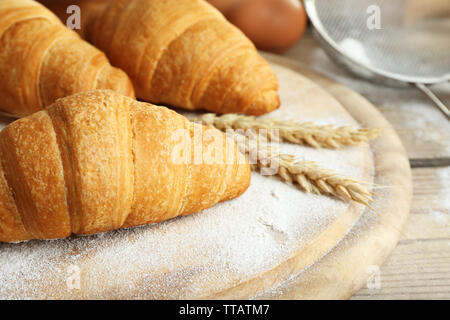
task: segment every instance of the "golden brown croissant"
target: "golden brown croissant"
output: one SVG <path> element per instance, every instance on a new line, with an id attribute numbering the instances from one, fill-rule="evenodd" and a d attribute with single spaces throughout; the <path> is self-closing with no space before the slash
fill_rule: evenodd
<path id="1" fill-rule="evenodd" d="M 91 234 L 124 227 L 129 227 L 156 222 L 200 211 L 222 201 L 236 197 L 247 189 L 250 179 L 250 168 L 244 157 L 230 139 L 219 141 L 226 136 L 215 129 L 207 129 L 166 108 L 139 102 L 108 90 L 95 90 L 62 98 L 44 110 L 11 123 L 0 134 L 0 241 L 7 242 L 35 239 L 63 238 L 73 234 Z M 179 139 L 179 132 L 185 132 L 189 139 Z M 207 161 L 207 154 L 214 154 L 215 162 Z M 195 132 L 202 131 L 199 141 Z M 200 146 L 200 155 L 194 151 Z"/>
<path id="2" fill-rule="evenodd" d="M 134 97 L 134 92 L 130 79 L 123 71 L 112 67 L 103 53 L 82 39 L 74 32 L 65 27 L 53 13 L 35 1 L 27 0 L 0 0 L 0 110 L 7 113 L 18 116 L 24 116 L 39 110 L 52 103 L 58 98 L 78 92 L 96 89 L 111 89 L 125 95 Z"/>
<path id="3" fill-rule="evenodd" d="M 187 109 L 204 109 L 219 113 L 243 113 L 258 115 L 272 111 L 279 107 L 278 83 L 275 75 L 266 61 L 260 56 L 252 43 L 246 38 L 244 34 L 226 20 L 220 12 L 203 0 L 112 0 L 104 9 L 87 22 L 86 38 L 106 53 L 113 64 L 125 70 L 132 80 L 138 98 L 158 104 L 166 104 Z"/>

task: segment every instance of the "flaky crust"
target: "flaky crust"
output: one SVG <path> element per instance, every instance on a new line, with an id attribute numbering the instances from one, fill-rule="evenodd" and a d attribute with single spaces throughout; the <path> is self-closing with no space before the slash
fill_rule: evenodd
<path id="1" fill-rule="evenodd" d="M 139 98 L 154 103 L 171 105 L 187 109 L 204 109 L 218 113 L 244 113 L 256 115 L 267 113 L 279 107 L 278 84 L 276 77 L 268 64 L 257 52 L 254 46 L 241 31 L 232 25 L 214 8 L 204 0 L 114 0 L 99 14 L 87 22 L 86 38 L 107 54 L 113 64 L 125 70 L 132 80 Z"/>
<path id="2" fill-rule="evenodd" d="M 43 6 L 33 0 L 0 0 L 0 111 L 17 116 L 25 116 L 37 111 L 52 103 L 57 99 L 75 93 L 95 89 L 110 89 L 125 95 L 134 97 L 134 91 L 130 79 L 122 70 L 112 67 L 103 53 L 82 39 L 74 32 L 65 27 L 56 16 Z"/>
<path id="3" fill-rule="evenodd" d="M 200 211 L 222 201 L 237 197 L 247 189 L 250 181 L 250 167 L 231 139 L 220 141 L 225 135 L 214 129 L 195 124 L 175 112 L 163 107 L 142 103 L 108 90 L 97 90 L 77 94 L 58 100 L 51 106 L 39 112 L 11 123 L 0 134 L 0 241 L 7 242 L 35 239 L 50 239 L 67 237 L 72 234 L 89 234 L 162 221 L 178 216 Z M 206 155 L 222 152 L 223 157 L 209 162 Z M 180 161 L 175 158 L 177 154 L 189 155 Z M 196 161 L 197 154 L 200 149 L 200 161 Z"/>

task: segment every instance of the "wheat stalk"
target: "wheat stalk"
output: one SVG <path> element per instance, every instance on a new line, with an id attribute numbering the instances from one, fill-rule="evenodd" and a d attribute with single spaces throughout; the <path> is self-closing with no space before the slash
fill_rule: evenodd
<path id="1" fill-rule="evenodd" d="M 363 204 L 370 207 L 369 202 L 373 201 L 371 192 L 359 181 L 339 175 L 330 170 L 320 168 L 317 164 L 311 161 L 297 161 L 294 156 L 287 154 L 279 154 L 277 150 L 271 147 L 263 146 L 260 140 L 254 137 L 247 137 L 240 133 L 228 131 L 228 136 L 235 140 L 241 152 L 246 155 L 251 165 L 253 170 L 264 171 L 275 167 L 278 169 L 276 173 L 283 181 L 297 185 L 301 189 L 309 193 L 329 195 L 345 200 L 352 200 Z"/>
<path id="2" fill-rule="evenodd" d="M 236 114 L 226 114 L 221 116 L 211 113 L 190 120 L 199 121 L 206 125 L 210 125 L 215 127 L 220 130 L 225 131 L 229 129 L 241 129 L 245 130 L 250 129 L 266 129 L 269 140 L 277 140 L 286 141 L 297 144 L 311 146 L 317 148 L 325 147 L 326 148 L 339 148 L 343 146 L 353 146 L 367 143 L 379 135 L 381 129 L 359 129 L 347 126 L 337 127 L 330 125 L 319 126 L 309 122 L 299 123 L 289 120 L 256 119 L 255 117 Z"/>

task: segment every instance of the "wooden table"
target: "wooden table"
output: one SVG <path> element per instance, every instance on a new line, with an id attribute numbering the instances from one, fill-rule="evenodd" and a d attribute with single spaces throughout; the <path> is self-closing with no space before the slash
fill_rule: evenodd
<path id="1" fill-rule="evenodd" d="M 380 270 L 381 285 L 369 288 L 365 287 L 355 294 L 351 299 L 450 299 L 450 122 L 419 92 L 414 88 L 396 89 L 375 85 L 357 78 L 333 63 L 320 47 L 308 30 L 302 39 L 292 48 L 282 55 L 304 63 L 360 93 L 377 106 L 397 131 L 408 153 L 413 174 L 413 198 L 410 216 L 397 247 Z M 447 83 L 434 88 L 445 104 L 450 105 L 450 84 Z"/>

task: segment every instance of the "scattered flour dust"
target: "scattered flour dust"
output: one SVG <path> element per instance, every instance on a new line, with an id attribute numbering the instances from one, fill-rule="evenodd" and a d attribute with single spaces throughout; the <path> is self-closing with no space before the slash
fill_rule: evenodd
<path id="1" fill-rule="evenodd" d="M 450 198 L 449 194 L 450 186 L 450 167 L 444 167 L 436 169 L 440 182 L 440 192 L 436 194 L 433 198 L 438 202 L 440 206 L 440 210 L 434 209 L 429 209 L 428 214 L 438 223 L 445 226 L 450 226 Z"/>
<path id="2" fill-rule="evenodd" d="M 446 167 L 437 169 L 438 174 L 440 179 L 441 191 L 439 194 L 439 198 L 444 207 L 450 211 L 450 198 L 449 194 L 450 186 L 450 167 Z"/>
<path id="3" fill-rule="evenodd" d="M 328 197 L 306 194 L 274 177 L 264 177 L 253 172 L 251 186 L 241 197 L 215 206 L 200 213 L 167 221 L 163 223 L 128 229 L 119 230 L 98 235 L 49 241 L 32 241 L 16 244 L 0 244 L 0 298 L 200 298 L 242 282 L 274 267 L 304 246 L 334 221 L 347 208 L 349 204 Z M 369 181 L 371 177 L 361 164 L 366 162 L 371 153 L 367 147 L 355 147 L 338 150 L 318 150 L 282 143 L 280 151 L 292 153 L 299 158 L 317 161 L 322 166 L 354 178 Z M 308 89 L 292 94 L 291 90 L 306 86 L 302 79 L 293 87 L 292 72 L 280 67 L 275 67 L 280 79 L 282 108 L 271 115 L 275 117 L 285 117 L 291 113 L 296 114 L 294 107 L 306 110 L 323 108 L 322 102 L 308 101 Z M 354 120 L 345 115 L 327 118 L 326 122 L 341 125 L 354 124 Z M 341 114 L 339 105 L 331 98 L 327 104 L 331 113 Z M 305 111 L 306 120 L 322 119 L 321 114 L 313 115 Z M 310 90 L 317 90 L 311 85 Z"/>
<path id="4" fill-rule="evenodd" d="M 434 210 L 430 210 L 428 213 L 435 221 L 441 224 L 446 224 L 444 225 L 450 226 L 450 215 L 445 213 L 442 211 Z"/>

